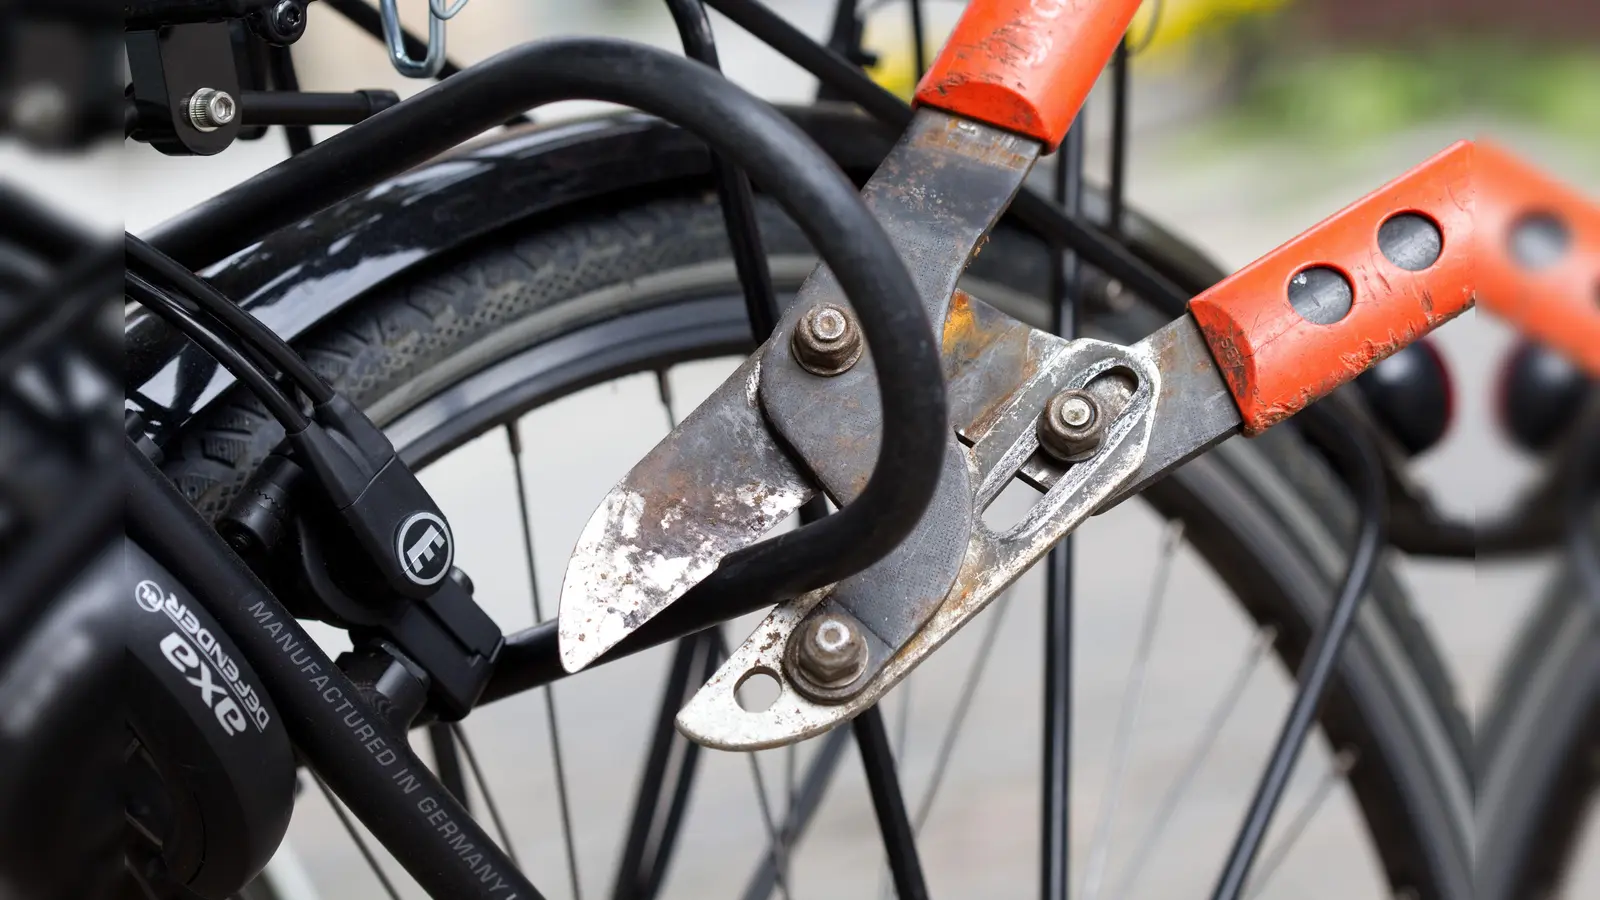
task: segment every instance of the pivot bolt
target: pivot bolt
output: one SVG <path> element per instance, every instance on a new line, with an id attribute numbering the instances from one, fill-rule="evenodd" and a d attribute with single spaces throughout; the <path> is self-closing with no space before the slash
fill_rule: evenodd
<path id="1" fill-rule="evenodd" d="M 822 304 L 808 311 L 801 319 L 794 332 L 792 347 L 796 360 L 808 371 L 821 376 L 833 376 L 848 370 L 858 361 L 862 352 L 862 341 L 859 327 L 848 310 L 835 304 Z"/>
<path id="2" fill-rule="evenodd" d="M 1098 450 L 1104 435 L 1104 419 L 1099 404 L 1091 394 L 1078 390 L 1068 390 L 1057 394 L 1048 401 L 1039 423 L 1038 435 L 1041 446 L 1050 454 L 1065 462 L 1076 462 L 1090 457 Z"/>
<path id="3" fill-rule="evenodd" d="M 233 96 L 226 92 L 210 88 L 201 88 L 192 95 L 187 105 L 189 119 L 194 128 L 202 132 L 214 131 L 233 122 L 237 113 L 237 105 Z"/>
<path id="4" fill-rule="evenodd" d="M 798 667 L 808 680 L 823 688 L 837 688 L 848 684 L 860 676 L 867 660 L 867 645 L 852 623 L 833 616 L 820 616 L 808 622 L 799 635 L 799 645 L 796 660 Z"/>

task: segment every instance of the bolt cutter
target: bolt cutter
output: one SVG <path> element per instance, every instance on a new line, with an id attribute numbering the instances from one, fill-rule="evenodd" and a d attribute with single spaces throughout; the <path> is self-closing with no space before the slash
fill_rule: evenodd
<path id="1" fill-rule="evenodd" d="M 1481 189 L 1493 188 L 1497 223 L 1536 190 L 1504 153 L 1468 141 L 1456 144 L 1196 297 L 1185 315 L 1131 346 L 1061 337 L 1027 326 L 955 287 L 958 278 L 1038 158 L 1057 147 L 1138 6 L 1138 0 L 974 0 L 919 87 L 913 122 L 862 192 L 905 263 L 942 347 L 950 423 L 937 488 L 912 533 L 887 556 L 859 573 L 780 603 L 679 714 L 679 730 L 709 747 L 746 750 L 782 745 L 820 733 L 866 709 L 1078 525 L 1233 434 L 1257 435 L 1474 305 L 1479 276 L 1501 272 L 1485 261 L 1502 259 L 1475 219 Z M 875 364 L 855 324 L 848 299 L 825 266 L 817 267 L 769 339 L 608 494 L 581 534 L 563 582 L 558 628 L 562 663 L 574 672 L 603 654 L 821 491 L 843 508 L 860 494 L 874 468 L 882 427 Z M 1034 507 L 1009 529 L 990 528 L 981 513 L 1016 478 L 1043 492 Z M 766 711 L 747 712 L 734 700 L 737 687 L 755 673 L 776 677 L 783 691 Z M 1600 227 L 1585 219 L 1585 246 L 1600 246 Z"/>

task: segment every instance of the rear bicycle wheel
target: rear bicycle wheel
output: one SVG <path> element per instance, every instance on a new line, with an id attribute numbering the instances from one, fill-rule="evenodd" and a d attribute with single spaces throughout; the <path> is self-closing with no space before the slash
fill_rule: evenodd
<path id="1" fill-rule="evenodd" d="M 750 339 L 716 200 L 695 184 L 557 220 L 522 226 L 384 285 L 300 342 L 299 349 L 334 386 L 368 410 L 414 464 L 428 465 L 534 410 L 593 385 L 749 350 Z M 1412 617 L 1395 579 L 1378 578 L 1320 716 L 1320 732 L 1366 831 L 1371 866 L 1388 889 L 1419 897 L 1470 897 L 1469 841 L 1471 813 L 1465 730 L 1435 654 Z M 1256 439 L 1230 441 L 1142 495 L 1159 518 L 1180 523 L 1194 559 L 1222 588 L 1237 615 L 1233 644 L 1268 648 L 1291 674 L 1331 603 L 1354 523 L 1350 499 L 1323 462 L 1286 429 Z M 281 433 L 252 397 L 236 390 L 184 428 L 168 447 L 164 469 L 203 513 L 220 514 Z M 971 267 L 964 288 L 1020 318 L 1038 324 L 1048 320 L 1043 290 L 1051 256 L 1041 242 L 1015 229 L 1001 228 Z M 790 296 L 815 263 L 803 238 L 775 207 L 762 202 L 759 211 L 777 287 Z M 1105 893 L 1151 887 L 1150 855 L 1178 845 L 1163 832 L 1171 815 L 1161 803 L 1130 859 L 1106 866 Z M 1091 330 L 1120 341 L 1136 340 L 1160 321 L 1101 281 L 1092 303 Z M 665 860 L 656 860 L 642 878 L 618 884 L 616 896 L 645 896 L 665 882 Z M 1223 857 L 1221 851 L 1194 863 L 1185 896 L 1203 892 Z M 1214 829 L 1225 842 L 1249 795 L 1245 786 Z M 1293 819 L 1286 808 L 1276 848 L 1293 847 Z M 1201 678 L 1200 704 L 1219 693 L 1222 681 Z M 1274 850 L 1269 846 L 1255 888 L 1267 887 Z M 1008 881 L 980 882 L 973 889 L 1012 894 Z M 766 868 L 784 869 L 793 855 L 787 847 Z M 561 884 L 557 864 L 537 881 Z M 806 887 L 797 861 L 790 888 Z M 1125 572 L 1112 571 L 1108 583 L 1127 580 Z"/>

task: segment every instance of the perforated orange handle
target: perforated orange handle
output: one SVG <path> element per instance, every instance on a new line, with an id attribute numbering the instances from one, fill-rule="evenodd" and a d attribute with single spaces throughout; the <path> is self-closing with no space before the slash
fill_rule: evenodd
<path id="1" fill-rule="evenodd" d="M 1193 299 L 1189 309 L 1200 327 L 1242 413 L 1245 434 L 1255 434 L 1284 419 L 1473 305 L 1475 241 L 1473 217 L 1475 145 L 1462 141 L 1319 224 Z M 1439 240 L 1430 246 L 1427 233 L 1430 224 Z"/>
<path id="2" fill-rule="evenodd" d="M 915 102 L 1035 138 L 1052 150 L 1060 143 L 1140 5 L 1140 0 L 971 0 L 942 51 L 919 84 Z"/>
<path id="3" fill-rule="evenodd" d="M 1600 206 L 1493 146 L 1480 143 L 1478 153 L 1476 231 L 1479 241 L 1477 288 L 1484 308 L 1517 328 L 1525 336 L 1559 350 L 1595 377 L 1600 377 Z"/>

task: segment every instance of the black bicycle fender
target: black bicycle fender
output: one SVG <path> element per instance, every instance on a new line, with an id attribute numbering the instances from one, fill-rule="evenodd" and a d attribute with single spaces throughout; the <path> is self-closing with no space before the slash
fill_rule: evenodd
<path id="1" fill-rule="evenodd" d="M 221 290 L 290 342 L 335 314 L 377 286 L 497 230 L 618 195 L 648 193 L 662 185 L 710 177 L 709 153 L 698 137 L 654 117 L 626 111 L 587 119 L 513 129 L 477 142 L 330 207 L 243 250 L 203 273 Z M 129 318 L 125 334 L 128 385 L 138 385 L 143 398 L 159 407 L 166 425 L 178 424 L 199 412 L 234 380 L 158 318 L 140 311 Z M 782 109 L 848 172 L 869 175 L 892 145 L 896 135 L 847 105 L 826 104 Z"/>

